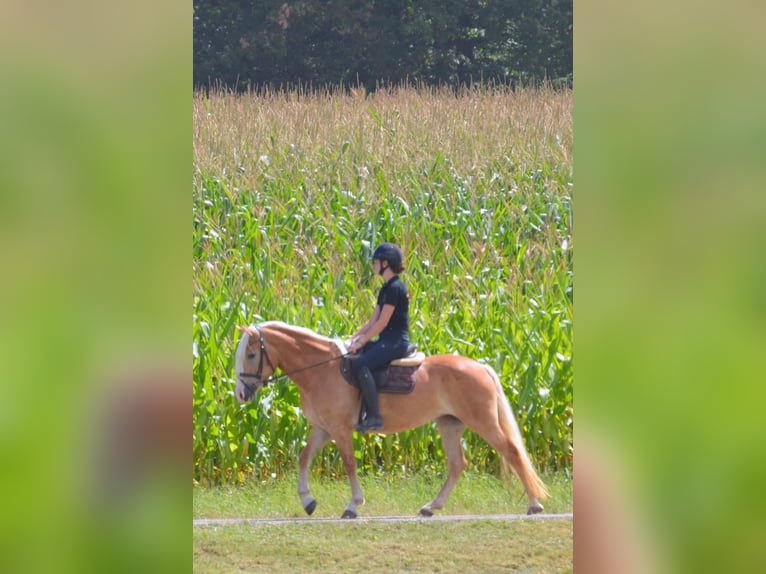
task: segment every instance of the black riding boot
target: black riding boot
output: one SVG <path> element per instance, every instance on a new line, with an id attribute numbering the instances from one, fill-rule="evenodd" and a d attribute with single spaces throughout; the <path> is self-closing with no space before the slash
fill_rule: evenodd
<path id="1" fill-rule="evenodd" d="M 357 431 L 364 432 L 383 429 L 383 422 L 379 412 L 377 390 L 373 375 L 368 367 L 360 367 L 355 374 L 360 387 L 366 407 L 366 418 L 355 427 Z"/>

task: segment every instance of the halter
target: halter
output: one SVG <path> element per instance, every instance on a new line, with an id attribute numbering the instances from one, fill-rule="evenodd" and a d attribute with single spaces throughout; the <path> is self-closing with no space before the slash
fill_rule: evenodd
<path id="1" fill-rule="evenodd" d="M 242 378 L 248 377 L 253 378 L 263 387 L 267 386 L 270 382 L 275 381 L 293 374 L 319 366 L 346 357 L 347 353 L 332 357 L 289 372 L 290 373 L 283 373 L 276 377 L 272 378 L 275 371 L 276 370 L 271 361 L 265 346 L 261 325 L 254 326 L 258 332 L 259 336 L 260 353 L 258 369 L 256 374 L 238 373 L 242 383 L 253 395 L 257 389 Z M 263 362 L 264 356 L 273 372 L 265 380 L 262 376 Z"/>

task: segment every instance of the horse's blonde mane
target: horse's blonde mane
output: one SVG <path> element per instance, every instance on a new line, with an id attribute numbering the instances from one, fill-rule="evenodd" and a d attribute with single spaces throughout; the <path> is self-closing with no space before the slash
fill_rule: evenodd
<path id="1" fill-rule="evenodd" d="M 244 371 L 244 361 L 245 357 L 246 349 L 248 345 L 249 337 L 246 333 L 242 333 L 235 355 L 235 365 L 237 376 L 238 377 L 240 373 Z"/>

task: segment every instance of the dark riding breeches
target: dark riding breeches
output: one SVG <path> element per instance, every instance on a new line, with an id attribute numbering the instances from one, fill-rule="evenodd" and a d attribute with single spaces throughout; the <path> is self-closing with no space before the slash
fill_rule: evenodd
<path id="1" fill-rule="evenodd" d="M 373 342 L 368 343 L 363 347 L 360 355 L 353 359 L 352 363 L 355 375 L 361 367 L 366 367 L 371 371 L 382 368 L 391 361 L 402 357 L 406 354 L 409 343 L 407 339 L 396 341 L 383 340 L 379 339 Z"/>

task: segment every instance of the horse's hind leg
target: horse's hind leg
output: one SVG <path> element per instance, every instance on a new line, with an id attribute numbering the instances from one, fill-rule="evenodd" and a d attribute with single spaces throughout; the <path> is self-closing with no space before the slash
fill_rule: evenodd
<path id="1" fill-rule="evenodd" d="M 457 418 L 450 416 L 444 416 L 435 420 L 442 440 L 442 445 L 448 460 L 448 478 L 436 498 L 421 508 L 419 514 L 428 517 L 432 516 L 434 511 L 439 510 L 443 508 L 454 486 L 467 465 L 461 442 L 461 438 L 466 426 Z"/>
<path id="2" fill-rule="evenodd" d="M 526 452 L 522 452 L 523 445 L 517 445 L 503 433 L 499 427 L 493 431 L 479 433 L 505 460 L 513 469 L 524 486 L 528 499 L 528 514 L 536 514 L 545 510 L 537 497 L 537 492 L 544 493 L 544 488 L 531 467 Z"/>
<path id="3" fill-rule="evenodd" d="M 306 445 L 300 454 L 299 459 L 299 477 L 298 492 L 304 509 L 308 515 L 312 514 L 316 507 L 316 501 L 310 492 L 308 484 L 308 472 L 312 461 L 315 455 L 326 445 L 330 438 L 329 433 L 318 427 L 312 427 L 309 438 Z"/>

